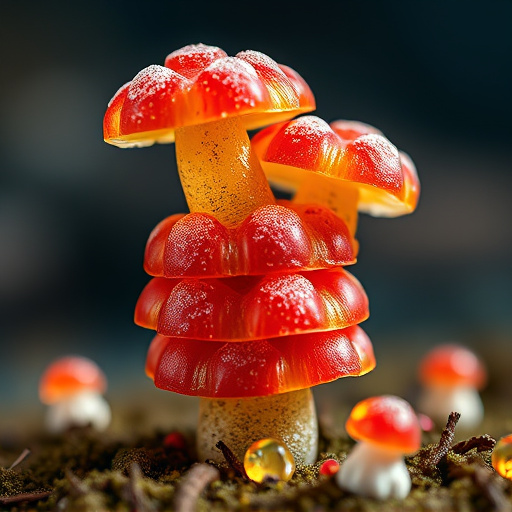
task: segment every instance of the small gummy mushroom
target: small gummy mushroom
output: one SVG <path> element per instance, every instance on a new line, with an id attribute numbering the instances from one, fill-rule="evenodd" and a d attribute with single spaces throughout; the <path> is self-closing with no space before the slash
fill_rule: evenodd
<path id="1" fill-rule="evenodd" d="M 362 400 L 354 407 L 346 424 L 346 429 L 349 435 L 358 442 L 342 464 L 336 476 L 337 483 L 343 489 L 359 495 L 382 500 L 390 498 L 403 499 L 408 495 L 411 487 L 411 479 L 402 456 L 414 454 L 421 446 L 421 430 L 416 413 L 407 401 L 395 396 L 385 395 Z"/>
<path id="2" fill-rule="evenodd" d="M 165 60 L 165 66 L 152 65 L 139 72 L 132 81 L 121 87 L 110 102 L 104 118 L 104 140 L 120 147 L 144 146 L 175 141 L 178 170 L 187 202 L 191 212 L 207 212 L 227 225 L 235 225 L 258 207 L 276 202 L 259 163 L 252 150 L 247 131 L 315 109 L 314 97 L 306 83 L 296 72 L 259 52 L 248 50 L 231 57 L 218 47 L 200 44 L 186 46 L 169 54 Z"/>
<path id="3" fill-rule="evenodd" d="M 482 420 L 484 412 L 483 404 L 478 392 L 486 383 L 486 369 L 475 353 L 465 347 L 453 343 L 436 347 L 424 356 L 420 364 L 419 373 L 422 389 L 418 404 L 418 409 L 431 417 L 439 425 L 443 425 L 451 411 L 461 413 L 458 428 L 468 430 L 474 429 Z"/>
<path id="4" fill-rule="evenodd" d="M 62 432 L 72 427 L 81 427 L 90 425 L 97 430 L 101 431 L 106 429 L 110 424 L 111 416 L 110 408 L 103 396 L 107 386 L 107 382 L 104 374 L 92 360 L 79 356 L 67 356 L 54 361 L 45 371 L 40 379 L 39 392 L 41 401 L 48 406 L 46 418 L 46 424 L 49 431 L 53 433 Z"/>
<path id="5" fill-rule="evenodd" d="M 358 210 L 376 216 L 393 217 L 413 212 L 416 207 L 420 190 L 419 180 L 414 165 L 408 156 L 400 151 L 378 130 L 363 123 L 341 120 L 328 124 L 317 116 L 307 115 L 263 129 L 252 138 L 252 145 L 270 182 L 277 187 L 294 194 L 294 201 L 302 203 L 312 202 L 326 205 L 333 209 L 348 225 L 352 235 L 356 232 Z"/>
<path id="6" fill-rule="evenodd" d="M 491 459 L 494 469 L 503 477 L 512 480 L 512 434 L 500 439 L 494 448 Z"/>

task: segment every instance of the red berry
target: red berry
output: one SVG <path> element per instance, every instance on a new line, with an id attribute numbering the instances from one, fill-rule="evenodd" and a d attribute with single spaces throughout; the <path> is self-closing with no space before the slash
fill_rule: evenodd
<path id="1" fill-rule="evenodd" d="M 186 448 L 186 442 L 184 437 L 181 433 L 177 432 L 171 432 L 164 438 L 163 443 L 165 447 L 169 449 L 182 450 Z"/>
<path id="2" fill-rule="evenodd" d="M 332 476 L 338 472 L 340 464 L 335 460 L 333 459 L 328 459 L 322 463 L 319 470 L 319 474 L 321 475 L 328 476 Z"/>

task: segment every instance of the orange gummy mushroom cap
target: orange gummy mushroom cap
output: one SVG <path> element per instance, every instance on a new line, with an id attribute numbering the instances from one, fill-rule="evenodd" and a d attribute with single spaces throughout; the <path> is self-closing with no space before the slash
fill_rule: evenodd
<path id="1" fill-rule="evenodd" d="M 421 442 L 421 429 L 417 415 L 408 402 L 398 397 L 389 395 L 372 397 L 359 402 L 353 409 L 346 423 L 346 429 L 349 435 L 356 441 L 363 441 L 405 454 L 412 454 L 420 448 Z"/>
<path id="2" fill-rule="evenodd" d="M 448 344 L 439 346 L 435 348 L 425 356 L 421 362 L 419 372 L 421 382 L 425 385 L 437 385 L 450 387 L 457 386 L 465 386 L 480 389 L 485 385 L 487 377 L 485 368 L 483 364 L 475 354 L 467 348 L 454 344 Z"/>
<path id="3" fill-rule="evenodd" d="M 149 347 L 146 363 L 146 373 L 159 388 L 187 395 L 215 398 L 238 398 L 273 395 L 307 388 L 343 377 L 364 375 L 375 367 L 375 359 L 371 342 L 360 326 L 353 326 L 342 330 L 289 336 L 280 338 L 234 343 L 214 342 L 166 337 L 157 335 Z"/>
<path id="4" fill-rule="evenodd" d="M 94 391 L 100 393 L 105 393 L 107 386 L 106 377 L 96 364 L 88 358 L 76 356 L 69 356 L 59 359 L 54 362 L 46 369 L 41 378 L 39 388 L 39 393 L 41 401 L 46 404 L 51 404 L 70 397 L 75 394 L 82 391 Z"/>
<path id="5" fill-rule="evenodd" d="M 200 124 L 240 115 L 247 130 L 252 129 L 293 117 L 298 114 L 315 110 L 315 101 L 313 95 L 306 83 L 296 72 L 285 66 L 281 66 L 264 54 L 250 50 L 238 53 L 235 57 L 230 57 L 220 48 L 199 44 L 186 46 L 170 54 L 165 61 L 165 66 L 152 65 L 139 72 L 132 81 L 122 86 L 109 103 L 104 119 L 104 138 L 106 142 L 122 147 L 145 146 L 155 143 L 173 142 L 175 128 Z"/>
<path id="6" fill-rule="evenodd" d="M 326 268 L 356 263 L 357 242 L 350 236 L 347 225 L 328 208 L 315 205 L 299 205 L 283 200 L 280 205 L 268 205 L 258 208 L 236 227 L 228 228 L 212 216 L 204 213 L 176 214 L 164 219 L 151 233 L 145 251 L 144 265 L 146 272 L 153 276 L 172 277 L 216 277 L 246 275 L 258 275 L 286 271 L 299 271 Z"/>
<path id="7" fill-rule="evenodd" d="M 363 123 L 340 120 L 329 124 L 315 116 L 308 115 L 289 121 L 273 125 L 257 133 L 252 140 L 253 147 L 269 180 L 275 185 L 293 193 L 313 172 L 321 179 L 337 179 L 359 191 L 358 210 L 372 215 L 393 217 L 412 212 L 416 208 L 419 196 L 420 186 L 415 167 L 410 158 L 404 153 L 398 151 L 396 147 L 375 128 Z"/>

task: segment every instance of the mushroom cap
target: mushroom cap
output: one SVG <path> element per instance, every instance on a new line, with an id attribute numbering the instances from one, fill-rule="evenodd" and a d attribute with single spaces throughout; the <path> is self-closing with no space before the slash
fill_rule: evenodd
<path id="1" fill-rule="evenodd" d="M 104 138 L 106 142 L 121 147 L 145 146 L 160 143 L 173 142 L 175 128 L 206 123 L 227 117 L 240 116 L 247 129 L 259 128 L 274 122 L 292 118 L 298 114 L 315 110 L 315 101 L 313 95 L 306 83 L 296 72 L 285 66 L 281 66 L 264 54 L 250 50 L 238 53 L 235 57 L 229 57 L 221 48 L 199 44 L 186 46 L 167 55 L 164 66 L 152 65 L 139 72 L 133 80 L 123 85 L 110 101 L 104 119 Z"/>
<path id="2" fill-rule="evenodd" d="M 243 341 L 283 336 L 315 331 L 339 329 L 363 322 L 369 316 L 368 299 L 359 281 L 344 269 L 340 268 L 300 273 L 279 273 L 253 277 L 234 277 L 227 279 L 179 279 L 153 278 L 142 291 L 135 308 L 135 323 L 143 327 L 155 329 L 160 335 L 208 340 Z"/>
<path id="3" fill-rule="evenodd" d="M 149 348 L 146 363 L 146 373 L 159 388 L 182 394 L 213 398 L 238 398 L 273 395 L 307 388 L 343 377 L 364 375 L 375 367 L 375 359 L 371 342 L 368 337 L 358 325 L 341 330 L 313 333 L 238 343 L 215 342 L 156 336 Z"/>
<path id="4" fill-rule="evenodd" d="M 40 400 L 46 404 L 52 404 L 84 391 L 93 391 L 101 394 L 105 392 L 107 387 L 107 381 L 105 376 L 95 362 L 87 358 L 80 356 L 66 356 L 55 361 L 47 367 L 40 380 L 39 389 Z"/>
<path id="5" fill-rule="evenodd" d="M 363 123 L 339 120 L 329 124 L 315 116 L 308 115 L 289 121 L 270 126 L 259 132 L 252 138 L 252 145 L 271 184 L 293 193 L 313 172 L 323 181 L 331 179 L 339 180 L 348 186 L 356 188 L 359 193 L 358 210 L 376 216 L 392 217 L 410 213 L 415 209 L 419 198 L 420 186 L 415 167 L 411 160 L 405 153 L 399 152 L 395 146 L 376 129 Z M 325 182 L 321 186 L 329 186 Z"/>
<path id="6" fill-rule="evenodd" d="M 483 388 L 487 380 L 486 369 L 475 353 L 465 347 L 455 344 L 438 345 L 425 356 L 420 363 L 419 373 L 420 381 L 425 385 L 433 385 L 450 387 L 463 386 L 479 389 Z"/>
<path id="7" fill-rule="evenodd" d="M 315 205 L 298 205 L 284 200 L 278 205 L 268 205 L 258 208 L 236 227 L 228 228 L 212 216 L 204 213 L 176 214 L 161 221 L 150 235 L 146 248 L 144 262 L 145 271 L 150 275 L 171 278 L 198 277 L 216 277 L 246 275 L 263 275 L 269 273 L 327 268 L 355 263 L 358 243 L 350 236 L 345 223 L 328 208 Z"/>
<path id="8" fill-rule="evenodd" d="M 346 429 L 349 435 L 356 441 L 362 441 L 405 454 L 411 454 L 417 451 L 421 444 L 421 430 L 418 418 L 415 412 L 408 402 L 399 397 L 390 395 L 384 395 L 365 399 L 358 403 L 352 410 L 346 424 Z"/>

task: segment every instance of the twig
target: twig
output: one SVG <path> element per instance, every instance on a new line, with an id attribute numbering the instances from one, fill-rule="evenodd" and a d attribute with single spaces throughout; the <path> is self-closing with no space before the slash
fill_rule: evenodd
<path id="1" fill-rule="evenodd" d="M 455 434 L 455 428 L 461 413 L 453 412 L 449 415 L 447 423 L 441 435 L 439 442 L 433 447 L 428 456 L 423 459 L 421 465 L 424 470 L 427 471 L 438 465 L 448 452 L 449 450 Z"/>
<path id="2" fill-rule="evenodd" d="M 18 457 L 11 465 L 8 469 L 10 470 L 12 469 L 23 462 L 31 453 L 32 452 L 28 449 L 24 449 L 23 451 Z"/>
<path id="3" fill-rule="evenodd" d="M 471 449 L 476 448 L 478 452 L 493 450 L 496 443 L 496 440 L 487 434 L 484 435 L 472 437 L 468 440 L 462 441 L 454 445 L 451 449 L 454 453 L 459 454 L 464 454 L 471 450 Z"/>
<path id="4" fill-rule="evenodd" d="M 244 478 L 248 478 L 243 465 L 234 454 L 227 446 L 223 441 L 219 441 L 216 446 L 223 454 L 229 466 L 236 472 L 237 476 L 240 476 Z"/>
<path id="5" fill-rule="evenodd" d="M 129 475 L 128 490 L 129 498 L 134 508 L 138 512 L 149 512 L 153 510 L 146 495 L 142 490 L 139 484 L 142 478 L 142 473 L 139 465 L 135 462 L 133 462 L 130 467 Z"/>
<path id="6" fill-rule="evenodd" d="M 53 491 L 40 491 L 42 492 L 25 493 L 7 497 L 0 497 L 0 504 L 4 505 L 9 504 L 16 504 L 20 503 L 25 502 L 35 501 L 47 498 Z"/>
<path id="7" fill-rule="evenodd" d="M 474 468 L 473 479 L 475 483 L 482 491 L 493 507 L 496 512 L 512 512 L 512 506 L 503 492 L 492 478 L 493 473 L 484 467 L 475 464 Z"/>
<path id="8" fill-rule="evenodd" d="M 177 488 L 175 498 L 175 508 L 176 512 L 195 512 L 198 499 L 203 490 L 212 482 L 220 478 L 220 474 L 218 470 L 209 464 L 201 463 L 196 463 L 184 476 L 181 485 Z"/>
<path id="9" fill-rule="evenodd" d="M 81 496 L 86 495 L 89 491 L 89 487 L 82 481 L 73 473 L 68 469 L 65 472 L 66 477 L 71 486 L 72 491 L 74 491 L 77 496 Z"/>

